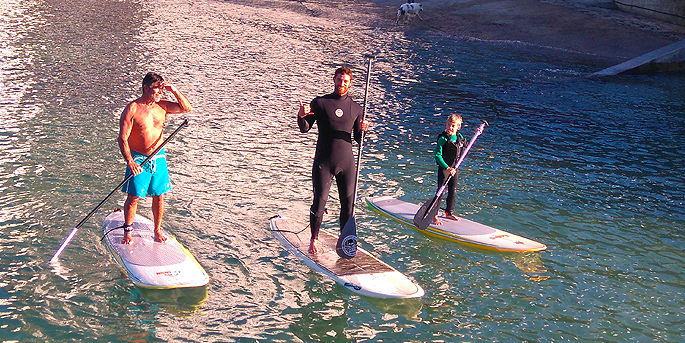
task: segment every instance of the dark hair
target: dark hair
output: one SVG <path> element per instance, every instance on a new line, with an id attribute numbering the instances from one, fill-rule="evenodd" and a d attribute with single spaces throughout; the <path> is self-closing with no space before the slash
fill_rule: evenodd
<path id="1" fill-rule="evenodd" d="M 352 77 L 352 72 L 350 68 L 346 66 L 336 68 L 334 76 L 335 77 L 340 74 L 347 75 L 349 75 L 351 79 Z"/>
<path id="2" fill-rule="evenodd" d="M 147 86 L 150 87 L 153 83 L 158 82 L 162 82 L 164 81 L 163 77 L 156 73 L 152 72 L 148 72 L 143 79 L 142 84 L 143 86 Z"/>

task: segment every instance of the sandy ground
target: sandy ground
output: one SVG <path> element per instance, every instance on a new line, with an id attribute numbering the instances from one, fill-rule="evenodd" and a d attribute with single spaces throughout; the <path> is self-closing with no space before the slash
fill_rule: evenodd
<path id="1" fill-rule="evenodd" d="M 619 61 L 636 57 L 670 44 L 685 39 L 685 27 L 620 11 L 611 0 L 416 0 L 421 2 L 424 9 L 421 15 L 424 20 L 412 19 L 408 24 L 398 25 L 398 29 L 412 30 L 425 29 L 438 30 L 457 37 L 471 37 L 490 40 L 513 40 L 541 46 L 545 46 L 609 58 Z M 381 8 L 387 8 L 389 14 L 380 15 L 380 22 L 391 21 L 390 25 L 394 25 L 397 8 L 405 1 L 395 0 L 370 0 Z"/>
<path id="2" fill-rule="evenodd" d="M 406 23 L 396 24 L 397 8 L 407 0 L 293 0 L 284 2 L 280 0 L 250 0 L 250 5 L 285 7 L 291 10 L 304 12 L 311 16 L 355 21 L 368 26 L 400 31 L 421 30 L 432 30 L 453 36 L 457 39 L 472 38 L 487 40 L 506 40 L 519 41 L 533 46 L 550 47 L 566 53 L 577 53 L 600 57 L 604 61 L 615 64 L 644 54 L 665 46 L 685 39 L 685 27 L 621 11 L 616 6 L 612 0 L 414 0 L 422 3 L 424 10 L 420 13 L 424 21 L 414 18 Z"/>

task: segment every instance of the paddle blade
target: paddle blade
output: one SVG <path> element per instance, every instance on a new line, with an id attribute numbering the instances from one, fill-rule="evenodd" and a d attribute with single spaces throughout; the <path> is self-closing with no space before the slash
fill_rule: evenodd
<path id="1" fill-rule="evenodd" d="M 436 202 L 430 201 L 423 204 L 421 208 L 418 210 L 413 219 L 413 223 L 421 230 L 426 230 L 428 226 L 432 223 L 438 211 L 439 207 Z"/>
<path id="2" fill-rule="evenodd" d="M 341 232 L 338 240 L 336 246 L 336 251 L 338 255 L 342 258 L 349 259 L 355 257 L 357 250 L 357 236 L 355 218 L 353 214 L 347 221 Z"/>

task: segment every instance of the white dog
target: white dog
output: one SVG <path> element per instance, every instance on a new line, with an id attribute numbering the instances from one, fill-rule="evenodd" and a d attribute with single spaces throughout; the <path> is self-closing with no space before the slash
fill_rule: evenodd
<path id="1" fill-rule="evenodd" d="M 416 3 L 412 2 L 402 4 L 399 9 L 397 13 L 397 19 L 396 24 L 399 23 L 400 18 L 404 18 L 405 21 L 409 19 L 409 15 L 415 15 L 419 17 L 419 19 L 424 20 L 420 17 L 419 12 L 423 10 L 422 4 Z"/>

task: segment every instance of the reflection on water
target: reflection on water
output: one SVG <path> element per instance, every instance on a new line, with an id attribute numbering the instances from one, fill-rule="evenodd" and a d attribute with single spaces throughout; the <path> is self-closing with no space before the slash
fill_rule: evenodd
<path id="1" fill-rule="evenodd" d="M 531 281 L 540 282 L 550 279 L 552 276 L 543 274 L 548 272 L 541 257 L 541 253 L 523 253 L 521 254 L 506 254 L 504 259 L 508 259 L 515 264 L 515 266 L 525 273 L 525 276 L 529 278 Z"/>
<path id="2" fill-rule="evenodd" d="M 468 42 L 417 30 L 408 32 L 369 28 L 340 18 L 354 18 L 356 4 L 346 2 L 230 1 L 9 0 L 1 3 L 0 78 L 0 201 L 0 338 L 10 341 L 164 341 L 292 340 L 463 341 L 590 340 L 601 337 L 609 341 L 678 340 L 684 328 L 681 320 L 684 262 L 683 149 L 685 85 L 681 77 L 624 77 L 610 82 L 581 79 L 595 61 L 501 43 Z M 397 195 L 418 204 L 434 193 L 435 167 L 431 157 L 435 137 L 444 127 L 445 115 L 456 111 L 465 117 L 463 132 L 469 137 L 482 117 L 491 123 L 461 166 L 457 212 L 470 219 L 548 244 L 548 251 L 525 254 L 486 253 L 430 237 L 377 216 L 360 205 L 356 213 L 361 246 L 417 281 L 427 292 L 421 300 L 405 303 L 358 297 L 312 271 L 284 249 L 268 230 L 268 218 L 277 213 L 305 221 L 311 197 L 310 167 L 317 133 L 300 134 L 295 124 L 296 103 L 331 91 L 333 68 L 346 63 L 354 69 L 353 97 L 362 100 L 365 52 L 376 52 L 367 116 L 373 127 L 365 142 L 359 196 Z M 55 267 L 45 264 L 76 222 L 93 209 L 123 176 L 124 165 L 115 142 L 119 115 L 125 104 L 139 94 L 140 81 L 147 70 L 155 70 L 179 87 L 193 103 L 194 111 L 186 116 L 172 115 L 166 124 L 173 129 L 187 116 L 191 124 L 166 147 L 174 190 L 168 195 L 164 224 L 197 258 L 213 279 L 203 290 L 151 291 L 137 289 L 118 269 L 101 243 L 99 225 L 108 209 L 122 205 L 124 196 L 116 196 L 80 230 Z M 330 199 L 326 227 L 336 227 L 338 199 Z M 139 211 L 149 214 L 151 202 L 144 200 Z"/>
<path id="3" fill-rule="evenodd" d="M 386 299 L 364 298 L 372 308 L 379 310 L 386 315 L 388 319 L 393 318 L 393 316 L 402 316 L 407 319 L 416 321 L 420 320 L 419 315 L 423 306 L 422 300 L 417 298 L 403 299 Z"/>
<path id="4" fill-rule="evenodd" d="M 73 271 L 67 267 L 63 266 L 59 260 L 52 262 L 50 262 L 50 267 L 52 268 L 52 272 L 57 276 L 67 281 L 69 280 L 69 276 L 72 275 Z"/>
<path id="5" fill-rule="evenodd" d="M 159 305 L 165 309 L 165 311 L 179 317 L 186 317 L 194 315 L 199 309 L 202 304 L 208 297 L 207 287 L 198 287 L 194 288 L 183 288 L 160 290 L 138 288 L 142 296 L 152 303 Z"/>

